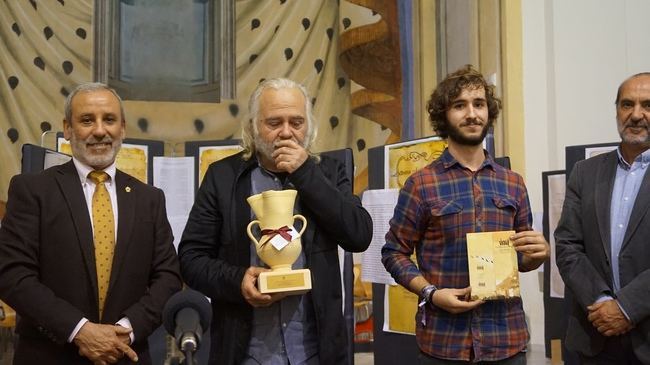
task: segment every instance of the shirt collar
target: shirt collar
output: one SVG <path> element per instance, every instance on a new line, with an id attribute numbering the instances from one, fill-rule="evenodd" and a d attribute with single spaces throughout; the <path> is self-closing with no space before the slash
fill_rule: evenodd
<path id="1" fill-rule="evenodd" d="M 650 163 L 650 149 L 648 149 L 636 157 L 634 161 L 632 162 L 636 162 L 645 163 L 645 164 Z M 621 146 L 619 145 L 616 150 L 617 152 L 618 162 L 621 167 L 626 169 L 630 169 L 631 165 L 623 158 L 621 150 Z"/>
<path id="2" fill-rule="evenodd" d="M 442 154 L 439 158 L 441 161 L 445 169 L 450 169 L 455 165 L 462 166 L 449 152 L 446 147 Z M 484 155 L 485 155 L 485 159 L 482 164 L 477 171 L 487 167 L 489 167 L 494 171 L 496 163 L 485 149 L 483 149 Z"/>
<path id="3" fill-rule="evenodd" d="M 76 169 L 79 175 L 82 184 L 86 184 L 88 179 L 88 175 L 90 172 L 96 170 L 83 163 L 74 157 L 72 159 Z M 114 181 L 116 173 L 116 165 L 115 161 L 102 171 L 106 172 L 110 178 L 108 181 L 110 183 Z"/>
<path id="4" fill-rule="evenodd" d="M 267 169 L 260 163 L 258 158 L 256 167 L 259 169 L 262 175 L 268 177 L 272 179 L 278 179 L 283 187 L 293 187 L 292 183 L 288 181 L 288 175 L 290 175 L 286 172 L 274 172 Z"/>

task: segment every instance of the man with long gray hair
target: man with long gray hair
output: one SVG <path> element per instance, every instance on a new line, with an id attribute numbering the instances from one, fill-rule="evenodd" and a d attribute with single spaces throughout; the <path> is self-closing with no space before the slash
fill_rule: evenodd
<path id="1" fill-rule="evenodd" d="M 244 151 L 212 164 L 207 171 L 195 201 L 179 247 L 181 269 L 188 284 L 211 298 L 214 316 L 211 328 L 210 364 L 347 364 L 345 323 L 342 314 L 340 271 L 338 261 L 338 244 L 347 251 L 362 252 L 368 247 L 372 234 L 372 220 L 353 193 L 342 163 L 324 156 L 319 159 L 311 150 L 316 134 L 316 127 L 311 109 L 310 99 L 304 87 L 290 80 L 281 78 L 263 81 L 252 94 L 249 105 L 250 117 L 242 125 Z M 260 261 L 246 233 L 246 226 L 254 217 L 246 201 L 247 197 L 269 190 L 295 189 L 298 193 L 296 211 L 305 216 L 308 223 L 302 238 L 303 251 L 292 268 L 310 268 L 313 288 L 304 295 L 262 294 L 256 286 L 258 276 L 268 269 Z"/>

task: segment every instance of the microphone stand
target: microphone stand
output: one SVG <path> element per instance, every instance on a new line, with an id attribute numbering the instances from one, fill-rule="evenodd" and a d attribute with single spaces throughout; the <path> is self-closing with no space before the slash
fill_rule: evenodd
<path id="1" fill-rule="evenodd" d="M 183 352 L 185 355 L 185 359 L 183 363 L 186 365 L 196 365 L 196 363 L 193 357 L 192 352 L 193 351 L 183 351 Z"/>
<path id="2" fill-rule="evenodd" d="M 196 338 L 193 334 L 188 332 L 183 334 L 180 341 L 180 348 L 183 353 L 185 357 L 184 364 L 187 365 L 196 365 L 195 359 L 193 357 L 194 352 L 198 349 L 198 343 Z"/>

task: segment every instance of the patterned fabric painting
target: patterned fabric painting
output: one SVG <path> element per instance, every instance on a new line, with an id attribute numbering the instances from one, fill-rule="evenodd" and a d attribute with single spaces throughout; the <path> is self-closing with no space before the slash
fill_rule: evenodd
<path id="1" fill-rule="evenodd" d="M 383 144 L 400 132 L 392 128 L 400 120 L 380 124 L 369 120 L 373 113 L 364 112 L 356 115 L 351 111 L 359 107 L 350 95 L 361 87 L 351 81 L 339 61 L 342 56 L 340 36 L 364 24 L 381 23 L 383 13 L 342 0 L 242 0 L 236 2 L 236 98 L 218 103 L 190 103 L 125 101 L 127 120 L 127 137 L 160 140 L 165 141 L 167 155 L 183 155 L 182 147 L 184 141 L 239 138 L 241 118 L 247 118 L 247 98 L 261 79 L 283 76 L 303 83 L 312 95 L 319 131 L 315 149 L 319 151 L 350 147 L 354 150 L 357 174 L 365 172 L 367 164 L 366 153 L 368 148 Z M 40 144 L 43 131 L 62 131 L 63 107 L 64 96 L 79 82 L 92 81 L 93 29 L 93 0 L 88 0 L 8 0 L 0 2 L 0 150 L 3 157 L 0 166 L 0 200 L 6 200 L 9 179 L 20 170 L 21 146 L 25 143 Z M 391 96 L 397 96 L 399 77 L 382 81 L 382 85 L 392 84 Z M 53 135 L 45 135 L 44 146 L 53 148 L 55 143 Z M 380 55 L 367 54 L 364 59 L 369 60 Z M 400 52 L 396 47 L 382 52 Z M 391 109 L 392 116 L 400 115 Z"/>

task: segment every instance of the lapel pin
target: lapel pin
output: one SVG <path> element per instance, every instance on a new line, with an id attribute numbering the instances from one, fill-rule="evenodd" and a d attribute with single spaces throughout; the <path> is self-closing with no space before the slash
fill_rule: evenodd
<path id="1" fill-rule="evenodd" d="M 127 193 L 131 192 L 131 189 L 128 185 L 126 188 L 125 186 L 125 190 Z"/>

